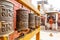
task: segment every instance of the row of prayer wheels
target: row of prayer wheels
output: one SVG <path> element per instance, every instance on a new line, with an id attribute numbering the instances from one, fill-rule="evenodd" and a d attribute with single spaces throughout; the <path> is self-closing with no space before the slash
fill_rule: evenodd
<path id="1" fill-rule="evenodd" d="M 16 24 L 17 23 L 16 27 L 18 31 L 22 31 L 28 29 L 35 29 L 39 27 L 40 25 L 40 16 L 36 16 L 38 15 L 32 13 L 28 13 L 28 11 L 24 9 L 19 9 L 15 12 L 17 12 L 16 18 L 17 18 Z"/>
<path id="2" fill-rule="evenodd" d="M 4 0 L 0 0 L 0 35 L 3 35 L 11 33 L 13 30 L 14 32 L 14 28 L 13 23 L 14 25 L 13 21 L 14 17 L 13 19 L 14 13 L 14 8 L 13 10 L 14 6 L 11 2 Z M 29 29 L 35 29 L 39 27 L 40 25 L 40 16 L 35 15 L 37 14 L 32 13 L 28 13 L 28 11 L 24 9 L 19 9 L 15 12 L 17 13 L 16 16 L 16 27 L 17 31 L 23 31 Z"/>
<path id="3" fill-rule="evenodd" d="M 1 1 L 0 4 L 0 12 L 1 10 L 0 15 L 0 25 L 1 23 L 0 27 L 1 25 L 0 29 L 0 33 L 1 35 L 4 34 L 8 33 L 12 31 L 13 31 L 13 4 L 9 2 L 5 1 Z M 23 9 L 20 9 L 16 11 L 17 13 L 16 17 L 17 15 L 16 19 L 17 17 L 16 25 L 18 26 L 16 26 L 18 30 L 19 30 L 22 31 L 20 30 L 25 30 L 29 28 L 30 28 L 34 29 L 40 25 L 40 16 L 38 16 L 32 13 L 28 13 L 27 10 Z M 7 5 L 7 3 L 8 3 L 8 4 Z"/>

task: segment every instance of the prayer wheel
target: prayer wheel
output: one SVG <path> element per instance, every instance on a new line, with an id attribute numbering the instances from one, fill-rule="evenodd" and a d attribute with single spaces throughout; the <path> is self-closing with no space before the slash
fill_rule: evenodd
<path id="1" fill-rule="evenodd" d="M 0 0 L 0 35 L 6 34 L 12 32 L 13 30 L 13 4 L 11 2 L 4 0 Z"/>
<path id="2" fill-rule="evenodd" d="M 29 28 L 34 29 L 35 29 L 35 15 L 33 13 L 29 13 Z"/>
<path id="3" fill-rule="evenodd" d="M 40 16 L 38 16 L 38 26 L 40 26 Z"/>
<path id="4" fill-rule="evenodd" d="M 35 19 L 35 26 L 37 29 L 38 25 L 38 16 L 36 14 Z"/>
<path id="5" fill-rule="evenodd" d="M 17 23 L 16 27 L 18 31 L 22 31 L 28 29 L 28 14 L 27 10 L 23 9 L 18 9 L 17 12 L 17 16 L 16 14 L 17 18 L 17 22 L 16 20 Z"/>

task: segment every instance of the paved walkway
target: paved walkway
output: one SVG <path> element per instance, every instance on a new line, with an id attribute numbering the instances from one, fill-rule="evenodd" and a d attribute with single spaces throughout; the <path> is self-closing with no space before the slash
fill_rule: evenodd
<path id="1" fill-rule="evenodd" d="M 60 32 L 54 31 L 45 31 L 41 30 L 40 33 L 41 31 L 40 35 L 40 39 L 43 40 L 60 40 Z M 35 40 L 36 38 L 34 37 L 36 37 L 35 35 L 32 39 L 31 37 L 31 40 Z M 51 38 L 50 34 L 51 32 L 53 36 Z"/>
<path id="2" fill-rule="evenodd" d="M 60 32 L 52 31 L 41 31 L 40 36 L 41 34 L 40 38 L 41 36 L 41 40 L 60 40 Z M 51 38 L 50 34 L 51 32 L 53 36 Z"/>

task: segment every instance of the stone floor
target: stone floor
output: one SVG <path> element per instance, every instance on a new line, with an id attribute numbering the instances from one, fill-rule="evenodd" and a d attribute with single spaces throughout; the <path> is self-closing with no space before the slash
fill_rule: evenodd
<path id="1" fill-rule="evenodd" d="M 40 40 L 60 40 L 60 32 L 54 31 L 47 31 L 41 30 L 40 33 Z M 32 39 L 31 37 L 31 40 L 35 40 L 36 38 L 34 37 L 36 37 L 35 35 Z M 50 36 L 50 34 L 51 32 L 53 36 Z"/>

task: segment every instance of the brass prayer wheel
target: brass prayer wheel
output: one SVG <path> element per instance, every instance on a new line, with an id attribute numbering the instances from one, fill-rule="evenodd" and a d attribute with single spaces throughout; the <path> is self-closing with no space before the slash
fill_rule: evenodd
<path id="1" fill-rule="evenodd" d="M 13 30 L 13 4 L 11 2 L 4 0 L 0 0 L 0 35 L 6 34 L 12 32 Z"/>
<path id="2" fill-rule="evenodd" d="M 29 13 L 29 28 L 34 29 L 35 29 L 35 15 L 33 13 Z"/>
<path id="3" fill-rule="evenodd" d="M 35 19 L 35 25 L 37 29 L 38 26 L 38 16 L 36 14 Z"/>
<path id="4" fill-rule="evenodd" d="M 38 26 L 40 26 L 40 16 L 38 16 Z"/>
<path id="5" fill-rule="evenodd" d="M 20 31 L 28 29 L 28 14 L 27 10 L 23 9 L 18 9 L 17 12 L 17 16 L 16 14 L 17 18 L 17 20 L 16 23 L 17 21 L 16 27 L 18 31 Z"/>

